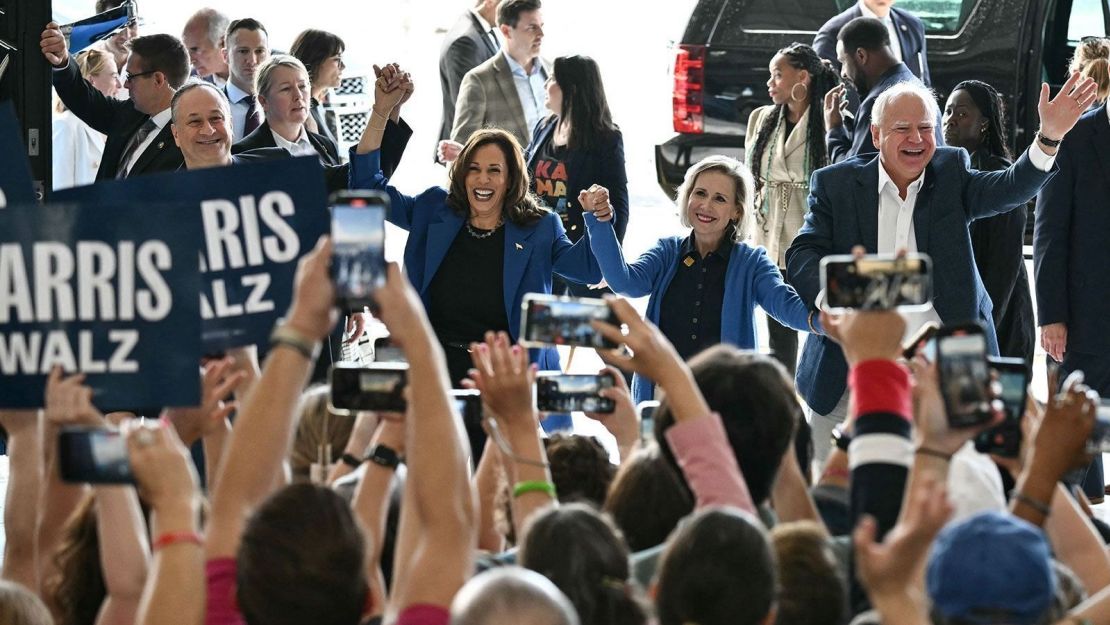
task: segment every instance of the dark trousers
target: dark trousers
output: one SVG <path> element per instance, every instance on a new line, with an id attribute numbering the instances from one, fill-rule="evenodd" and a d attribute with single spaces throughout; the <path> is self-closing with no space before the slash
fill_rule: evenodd
<path id="1" fill-rule="evenodd" d="M 769 336 L 769 345 L 773 356 L 785 366 L 793 377 L 796 372 L 796 368 L 798 352 L 798 332 L 792 328 L 783 325 L 768 314 L 767 321 Z"/>
<path id="2" fill-rule="evenodd" d="M 1104 355 L 1082 353 L 1073 351 L 1067 351 L 1063 362 L 1060 366 L 1059 380 L 1062 383 L 1069 373 L 1079 370 L 1084 373 L 1084 381 L 1087 386 L 1096 391 L 1104 398 L 1110 398 L 1110 358 Z M 1102 454 L 1097 454 L 1085 471 L 1083 478 L 1079 483 L 1088 498 L 1103 497 L 1105 487 Z"/>

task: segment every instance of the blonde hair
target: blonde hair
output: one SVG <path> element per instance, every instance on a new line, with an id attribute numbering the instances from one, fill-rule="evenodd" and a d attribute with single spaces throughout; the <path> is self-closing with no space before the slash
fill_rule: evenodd
<path id="1" fill-rule="evenodd" d="M 311 93 L 311 81 L 309 72 L 301 61 L 293 56 L 285 54 L 278 54 L 270 57 L 261 67 L 258 71 L 255 78 L 255 88 L 256 94 L 268 98 L 274 72 L 277 67 L 285 67 L 298 70 L 305 78 L 309 93 Z"/>
<path id="2" fill-rule="evenodd" d="M 49 611 L 41 600 L 29 590 L 18 584 L 4 580 L 0 580 L 0 623 L 7 625 L 53 625 L 53 620 Z"/>
<path id="3" fill-rule="evenodd" d="M 1081 40 L 1070 63 L 1070 71 L 1079 72 L 1085 77 L 1091 78 L 1097 84 L 1096 99 L 1097 104 L 1105 102 L 1110 94 L 1110 39 L 1101 37 L 1092 37 Z"/>
<path id="4" fill-rule="evenodd" d="M 729 176 L 735 184 L 736 206 L 740 212 L 740 216 L 737 220 L 734 241 L 739 243 L 745 235 L 744 221 L 751 212 L 753 204 L 754 182 L 749 168 L 739 160 L 721 155 L 710 155 L 689 168 L 686 173 L 683 182 L 677 190 L 676 202 L 679 210 L 679 220 L 684 228 L 693 228 L 689 218 L 688 209 L 689 196 L 699 176 L 707 172 L 718 172 Z"/>
<path id="5" fill-rule="evenodd" d="M 302 395 L 301 415 L 290 454 L 290 462 L 295 482 L 309 481 L 311 464 L 320 461 L 321 447 L 331 446 L 331 461 L 335 462 L 343 452 L 353 429 L 354 417 L 343 417 L 332 414 L 328 408 L 328 400 L 329 386 L 320 384 L 309 388 Z"/>
<path id="6" fill-rule="evenodd" d="M 94 76 L 105 70 L 108 60 L 115 60 L 107 52 L 96 49 L 85 49 L 74 56 L 74 61 L 77 66 L 82 77 L 87 81 L 91 81 Z M 59 98 L 55 102 L 55 108 L 58 113 L 65 112 L 66 108 Z"/>

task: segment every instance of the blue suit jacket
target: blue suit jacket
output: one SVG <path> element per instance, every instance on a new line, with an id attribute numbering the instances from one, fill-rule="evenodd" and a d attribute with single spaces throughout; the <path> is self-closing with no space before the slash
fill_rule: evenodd
<path id="1" fill-rule="evenodd" d="M 585 232 L 582 209 L 578 202 L 578 193 L 594 184 L 598 184 L 608 189 L 614 212 L 615 229 L 619 240 L 623 241 L 629 219 L 629 208 L 623 137 L 618 129 L 606 140 L 588 150 L 574 149 L 566 150 L 567 182 L 567 214 L 571 230 L 568 234 L 572 240 L 577 241 Z M 539 147 L 553 133 L 558 121 L 557 116 L 551 116 L 537 124 L 525 155 L 528 171 L 533 173 Z"/>
<path id="2" fill-rule="evenodd" d="M 878 149 L 873 143 L 871 130 L 872 110 L 876 100 L 883 92 L 901 82 L 921 83 L 902 62 L 888 70 L 860 103 L 854 119 L 845 119 L 842 125 L 827 132 L 826 141 L 830 162 L 835 163 L 850 157 L 877 153 Z M 937 145 L 944 145 L 943 133 L 940 114 L 938 109 L 934 129 Z"/>
<path id="3" fill-rule="evenodd" d="M 742 243 L 734 244 L 726 272 L 720 331 L 721 341 L 747 349 L 756 348 L 754 307 L 758 305 L 780 322 L 797 330 L 808 331 L 808 308 L 795 290 L 784 282 L 780 271 L 761 246 L 754 248 Z M 649 295 L 646 317 L 658 326 L 662 300 L 677 270 L 683 236 L 664 237 L 631 264 L 626 263 L 611 222 L 599 222 L 593 214 L 585 214 L 590 243 L 607 282 L 615 292 L 630 297 Z M 636 402 L 652 399 L 653 387 L 652 382 L 637 375 L 633 381 L 632 395 Z"/>
<path id="4" fill-rule="evenodd" d="M 945 324 L 980 320 L 985 326 L 990 352 L 997 355 L 998 347 L 991 316 L 992 304 L 976 269 L 968 227 L 971 221 L 1022 207 L 1055 172 L 1041 172 L 1030 161 L 1027 153 L 1008 169 L 990 173 L 971 170 L 969 154 L 961 148 L 938 147 L 924 174 L 925 179 L 916 201 L 913 217 L 917 250 L 932 257 L 934 308 Z M 863 245 L 869 253 L 877 252 L 878 228 L 878 157 L 868 159 L 856 158 L 815 171 L 811 179 L 809 202 L 810 212 L 786 256 L 789 279 L 805 302 L 814 302 L 820 289 L 820 258 L 830 254 L 849 254 L 853 246 Z M 827 414 L 835 407 L 845 389 L 848 368 L 839 346 L 825 336 L 808 336 L 796 376 L 797 387 L 811 408 L 819 414 Z"/>
<path id="5" fill-rule="evenodd" d="M 926 41 L 923 23 L 919 18 L 907 11 L 894 7 L 891 11 L 891 18 L 899 35 L 897 44 L 900 48 L 903 60 L 911 72 L 927 86 L 932 86 L 927 60 Z M 840 64 L 836 55 L 836 45 L 840 29 L 851 20 L 863 16 L 857 3 L 827 21 L 815 36 L 813 46 L 820 57 L 830 60 L 839 74 Z"/>
<path id="6" fill-rule="evenodd" d="M 1110 337 L 1105 328 L 1110 312 L 1110 246 L 1106 240 L 1110 229 L 1110 125 L 1105 104 L 1083 115 L 1063 140 L 1056 159 L 1059 172 L 1042 190 L 1037 200 L 1034 242 L 1034 265 L 1039 325 L 1061 322 L 1068 323 L 1067 351 L 1092 354 L 1106 354 L 1110 346 Z"/>
<path id="7" fill-rule="evenodd" d="M 572 281 L 591 284 L 601 282 L 601 272 L 590 250 L 588 236 L 574 245 L 568 239 L 559 217 L 552 213 L 548 213 L 533 225 L 518 225 L 506 220 L 503 276 L 504 304 L 512 340 L 518 340 L 521 321 L 521 303 L 525 293 L 551 293 L 552 274 L 556 273 Z M 429 286 L 447 252 L 464 223 L 464 219 L 446 204 L 447 191 L 440 187 L 433 187 L 416 196 L 406 196 L 390 185 L 380 171 L 379 150 L 351 158 L 351 188 L 380 189 L 390 195 L 391 207 L 387 217 L 392 224 L 409 231 L 404 253 L 405 272 L 427 306 Z M 532 359 L 544 370 L 559 369 L 559 358 L 555 347 L 531 351 Z M 469 294 L 459 293 L 461 299 Z"/>

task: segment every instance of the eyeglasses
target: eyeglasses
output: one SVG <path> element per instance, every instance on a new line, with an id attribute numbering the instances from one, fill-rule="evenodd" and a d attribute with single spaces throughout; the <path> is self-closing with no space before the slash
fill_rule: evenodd
<path id="1" fill-rule="evenodd" d="M 123 82 L 126 83 L 138 78 L 145 76 L 153 74 L 161 70 L 153 70 L 142 72 L 134 73 L 130 73 L 125 70 L 123 77 Z"/>

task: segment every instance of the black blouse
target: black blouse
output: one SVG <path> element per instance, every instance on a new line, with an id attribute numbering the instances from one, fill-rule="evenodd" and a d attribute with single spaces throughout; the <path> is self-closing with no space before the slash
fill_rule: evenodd
<path id="1" fill-rule="evenodd" d="M 734 229 L 729 227 L 717 248 L 702 258 L 696 248 L 695 234 L 691 232 L 680 246 L 679 265 L 662 299 L 660 310 L 659 325 L 662 332 L 674 345 L 680 357 L 686 360 L 703 350 L 720 342 L 722 307 L 727 269 L 734 245 L 732 241 Z"/>

